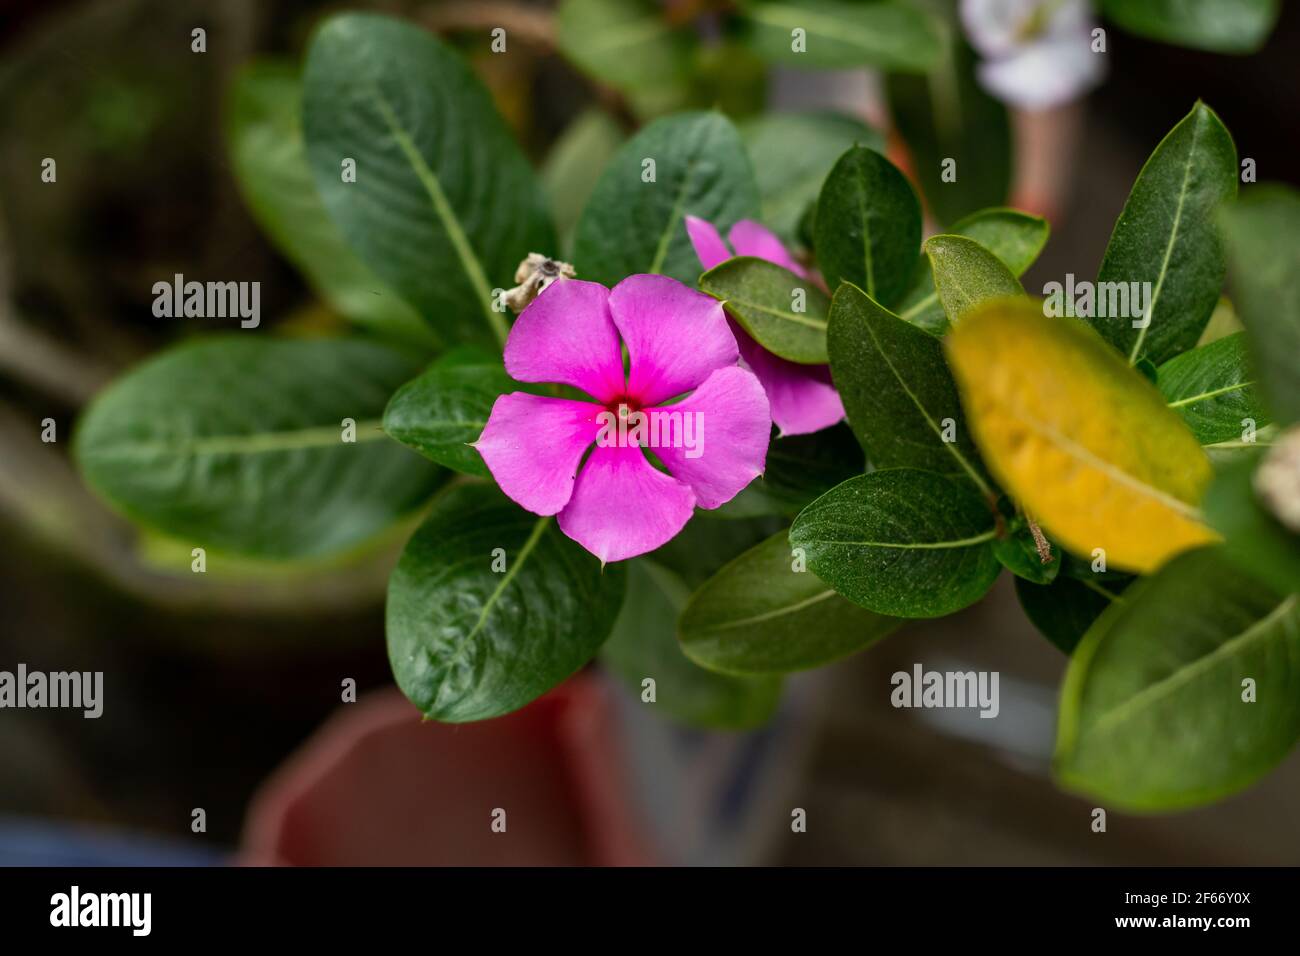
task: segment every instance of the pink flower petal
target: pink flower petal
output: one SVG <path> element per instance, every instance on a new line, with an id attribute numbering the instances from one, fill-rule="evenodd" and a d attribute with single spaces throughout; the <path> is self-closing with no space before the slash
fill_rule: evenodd
<path id="1" fill-rule="evenodd" d="M 703 269 L 708 270 L 732 257 L 731 252 L 712 223 L 694 216 L 685 216 L 685 224 L 688 235 Z"/>
<path id="2" fill-rule="evenodd" d="M 504 352 L 505 368 L 511 377 L 522 382 L 564 383 L 578 388 L 602 402 L 607 402 L 622 393 L 624 388 L 622 356 L 618 335 L 610 314 L 609 290 L 597 283 L 573 279 L 554 282 L 525 309 L 511 329 Z"/>
<path id="3" fill-rule="evenodd" d="M 673 476 L 690 485 L 701 507 L 712 510 L 727 502 L 763 471 L 770 435 L 769 405 L 762 386 L 752 372 L 733 366 L 715 371 L 692 395 L 673 405 L 650 410 L 650 417 L 679 416 L 684 424 L 686 415 L 696 415 L 696 428 L 674 434 L 695 435 L 694 448 L 685 448 L 679 439 L 668 446 L 652 449 Z M 671 434 L 659 423 L 659 434 Z"/>
<path id="4" fill-rule="evenodd" d="M 596 446 L 583 467 L 569 503 L 559 515 L 558 524 L 562 531 L 604 562 L 622 560 L 655 550 L 678 534 L 693 514 L 695 495 L 687 485 L 651 466 L 640 447 Z"/>
<path id="5" fill-rule="evenodd" d="M 622 280 L 609 294 L 609 310 L 628 350 L 630 365 L 627 393 L 643 407 L 652 406 L 696 388 L 716 369 L 736 364 L 739 355 L 734 336 L 729 329 L 721 303 L 669 277 L 654 275 L 635 275 Z"/>
<path id="6" fill-rule="evenodd" d="M 732 227 L 728 237 L 736 255 L 756 257 L 774 263 L 802 277 L 807 278 L 806 270 L 794 260 L 778 237 L 764 226 L 752 220 L 741 220 Z"/>
<path id="7" fill-rule="evenodd" d="M 540 515 L 551 515 L 560 512 L 570 500 L 583 454 L 595 441 L 600 426 L 595 417 L 603 410 L 598 404 L 515 392 L 497 397 L 487 424 L 475 445 L 503 492 L 527 510 Z"/>
<path id="8" fill-rule="evenodd" d="M 778 427 L 781 436 L 814 433 L 835 424 L 845 417 L 843 405 L 832 383 L 829 366 L 793 363 L 767 351 L 741 328 L 732 325 L 744 363 L 751 369 L 762 385 L 769 401 L 772 420 Z"/>

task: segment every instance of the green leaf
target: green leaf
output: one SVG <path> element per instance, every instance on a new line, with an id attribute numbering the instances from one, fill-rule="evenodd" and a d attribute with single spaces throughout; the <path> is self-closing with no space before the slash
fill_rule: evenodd
<path id="1" fill-rule="evenodd" d="M 270 239 L 303 274 L 317 293 L 343 316 L 377 332 L 414 344 L 437 345 L 437 337 L 419 316 L 354 255 L 322 205 L 307 164 L 300 123 L 301 89 L 296 67 L 287 63 L 260 61 L 243 68 L 231 87 L 226 120 L 227 141 L 232 170 L 253 216 Z"/>
<path id="2" fill-rule="evenodd" d="M 1045 219 L 1011 209 L 993 208 L 979 211 L 953 225 L 951 234 L 973 239 L 996 256 L 1016 278 L 1020 277 L 1037 258 L 1049 236 L 1049 225 Z M 928 256 L 922 254 L 915 269 L 911 286 L 897 308 L 900 317 L 934 334 L 942 334 L 947 330 L 948 321 L 934 284 L 934 277 Z"/>
<path id="3" fill-rule="evenodd" d="M 1203 446 L 1239 439 L 1245 427 L 1243 419 L 1253 419 L 1260 429 L 1272 421 L 1262 405 L 1254 382 L 1255 376 L 1248 359 L 1245 333 L 1237 333 L 1181 354 L 1158 368 L 1157 385 L 1171 407 L 1184 419 Z"/>
<path id="4" fill-rule="evenodd" d="M 645 558 L 629 562 L 629 591 L 611 637 L 601 650 L 601 658 L 638 699 L 643 692 L 642 680 L 654 679 L 656 698 L 653 707 L 688 725 L 730 730 L 751 729 L 769 721 L 779 702 L 782 682 L 779 677 L 745 677 L 720 674 L 700 667 L 685 656 L 676 636 L 676 620 L 690 593 L 679 574 Z"/>
<path id="5" fill-rule="evenodd" d="M 1000 564 L 1019 578 L 1040 585 L 1050 584 L 1058 575 L 1062 565 L 1062 553 L 1054 543 L 1047 541 L 1052 560 L 1044 564 L 1038 551 L 1035 539 L 1026 520 L 1022 517 L 1013 520 L 1009 533 L 994 540 L 992 549 Z"/>
<path id="6" fill-rule="evenodd" d="M 1180 556 L 1154 576 L 1137 584 L 1091 628 L 1072 656 L 1062 692 L 1055 769 L 1062 784 L 1128 810 L 1162 811 L 1199 805 L 1219 799 L 1252 783 L 1285 756 L 1300 735 L 1300 596 L 1280 597 L 1228 564 L 1217 549 L 1203 549 Z M 1255 682 L 1255 701 L 1243 701 L 1245 679 Z"/>
<path id="7" fill-rule="evenodd" d="M 623 132 L 610 115 L 592 108 L 570 123 L 551 148 L 541 173 L 543 185 L 548 197 L 557 230 L 562 240 L 563 255 L 567 255 L 576 224 L 600 174 L 624 140 Z"/>
<path id="8" fill-rule="evenodd" d="M 995 255 L 974 240 L 956 235 L 938 235 L 926 241 L 924 250 L 930 261 L 939 298 L 950 323 L 955 324 L 977 306 L 992 299 L 1023 295 L 1024 291 L 1016 277 Z"/>
<path id="9" fill-rule="evenodd" d="M 809 570 L 796 571 L 787 532 L 782 531 L 731 561 L 692 595 L 677 626 L 683 652 L 701 666 L 726 673 L 741 674 L 781 673 L 820 666 L 862 649 L 897 628 L 903 621 L 875 614 L 843 599 Z"/>
<path id="10" fill-rule="evenodd" d="M 435 462 L 458 472 L 488 478 L 492 477 L 481 457 L 471 445 L 481 435 L 496 400 L 502 394 L 517 391 L 545 394 L 544 387 L 517 383 L 507 375 L 499 358 L 474 350 L 465 349 L 445 355 L 418 377 L 406 383 L 392 396 L 383 414 L 383 428 L 390 436 Z"/>
<path id="11" fill-rule="evenodd" d="M 800 221 L 808 207 L 815 203 L 828 173 L 845 150 L 855 145 L 862 145 L 884 152 L 885 140 L 881 133 L 854 117 L 830 112 L 804 112 L 766 114 L 742 124 L 740 130 L 754 166 L 761 203 L 761 220 L 789 245 L 798 239 Z"/>
<path id="12" fill-rule="evenodd" d="M 686 29 L 671 26 L 663 6 L 654 0 L 561 0 L 556 16 L 558 46 L 562 53 L 588 75 L 616 89 L 632 92 L 647 88 L 681 87 L 689 77 L 696 41 L 694 33 Z"/>
<path id="13" fill-rule="evenodd" d="M 763 474 L 733 499 L 718 509 L 702 512 L 701 517 L 733 519 L 775 514 L 791 519 L 810 502 L 843 481 L 864 472 L 865 466 L 862 450 L 848 425 L 842 422 L 812 434 L 783 436 L 775 435 L 770 442 Z"/>
<path id="14" fill-rule="evenodd" d="M 832 299 L 828 332 L 828 350 L 833 379 L 845 406 L 848 421 L 871 463 L 878 468 L 911 467 L 946 474 L 965 474 L 985 494 L 992 493 L 963 416 L 957 389 L 947 365 L 939 339 L 891 314 L 854 286 L 842 284 Z"/>
<path id="15" fill-rule="evenodd" d="M 1235 296 L 1239 313 L 1248 333 L 1251 352 L 1267 405 L 1276 420 L 1284 425 L 1300 422 L 1300 331 L 1300 193 L 1286 186 L 1270 184 L 1254 188 L 1245 197 L 1225 210 Z"/>
<path id="16" fill-rule="evenodd" d="M 921 232 L 921 214 L 916 195 L 900 171 L 881 154 L 866 147 L 853 147 L 842 156 L 827 177 L 818 200 L 814 232 L 818 264 L 829 288 L 834 289 L 843 281 L 851 282 L 886 307 L 898 300 L 906 289 L 919 247 Z"/>
<path id="17" fill-rule="evenodd" d="M 1213 313 L 1197 344 L 1205 345 L 1227 336 L 1244 330 L 1231 301 L 1225 296 L 1221 295 Z M 1221 216 L 1231 210 L 1235 206 L 1228 206 L 1221 212 Z"/>
<path id="18" fill-rule="evenodd" d="M 1261 503 L 1252 484 L 1253 475 L 1262 456 L 1257 453 L 1223 465 L 1207 492 L 1203 504 L 1208 522 L 1225 538 L 1224 553 L 1233 563 L 1281 593 L 1300 593 L 1300 537 L 1288 531 Z"/>
<path id="19" fill-rule="evenodd" d="M 681 578 L 690 590 L 697 588 L 710 578 L 725 564 L 785 526 L 786 522 L 770 516 L 758 516 L 725 521 L 691 520 L 677 536 L 647 556 L 652 561 L 671 570 Z M 695 516 L 698 520 L 713 513 L 698 509 Z"/>
<path id="20" fill-rule="evenodd" d="M 980 600 L 1001 570 L 991 544 L 997 534 L 991 508 L 968 484 L 916 469 L 900 468 L 873 472 L 847 480 L 803 509 L 790 530 L 789 545 L 804 549 L 809 569 L 847 599 L 879 614 L 910 618 L 944 616 Z"/>
<path id="21" fill-rule="evenodd" d="M 741 494 L 758 492 L 772 507 L 764 513 L 785 515 L 792 518 L 810 502 L 843 481 L 864 472 L 865 465 L 863 453 L 847 424 L 841 423 L 812 434 L 773 437 L 770 442 L 763 475 Z"/>
<path id="22" fill-rule="evenodd" d="M 965 43 L 957 39 L 947 45 L 949 50 L 925 76 L 891 73 L 885 80 L 890 109 L 899 132 L 911 153 L 914 169 L 929 210 L 942 223 L 950 223 L 985 207 L 1003 205 L 1010 191 L 1014 151 L 1011 124 L 1006 106 L 983 90 L 975 76 L 975 56 Z M 945 160 L 956 160 L 955 180 L 944 182 Z"/>
<path id="23" fill-rule="evenodd" d="M 759 204 L 752 166 L 732 123 L 719 113 L 697 112 L 669 116 L 649 124 L 621 148 L 599 179 L 577 226 L 573 256 L 579 277 L 611 286 L 632 274 L 665 274 L 693 286 L 702 271 L 685 229 L 684 217 L 691 214 L 712 222 L 724 233 L 738 220 L 757 216 Z"/>
<path id="24" fill-rule="evenodd" d="M 1223 244 L 1214 218 L 1219 206 L 1236 195 L 1238 173 L 1235 147 L 1229 133 L 1212 109 L 1198 101 L 1190 113 L 1161 141 L 1140 172 L 1111 235 L 1097 279 L 1097 302 L 1104 302 L 1107 283 L 1150 284 L 1143 297 L 1146 307 L 1140 319 L 1144 327 L 1134 328 L 1138 315 L 1092 316 L 1088 321 L 1134 365 L 1144 355 L 1158 366 L 1196 344 L 1217 304 L 1225 270 Z"/>
<path id="25" fill-rule="evenodd" d="M 322 202 L 357 255 L 431 323 L 446 342 L 503 343 L 508 329 L 505 316 L 493 308 L 492 288 L 510 285 L 517 266 L 529 252 L 554 252 L 555 240 L 540 185 L 494 107 L 490 95 L 459 56 L 428 33 L 408 23 L 371 14 L 341 14 L 325 20 L 310 45 L 305 64 L 303 120 L 309 161 Z M 355 182 L 344 181 L 342 163 L 355 160 Z"/>
<path id="26" fill-rule="evenodd" d="M 606 566 L 560 532 L 553 519 L 524 512 L 489 485 L 454 485 L 437 498 L 424 524 L 414 533 L 390 579 L 386 615 L 389 660 L 398 686 L 426 717 L 447 722 L 464 722 L 494 717 L 516 710 L 565 680 L 592 658 L 613 627 L 623 599 L 625 575 L 620 565 Z"/>
<path id="27" fill-rule="evenodd" d="M 237 334 L 196 340 L 170 349 L 141 364 L 99 394 L 81 418 L 74 440 L 74 453 L 87 482 L 119 510 L 138 523 L 202 547 L 245 556 L 279 559 L 313 557 L 344 550 L 376 535 L 422 503 L 441 480 L 437 469 L 382 434 L 379 419 L 390 392 L 419 369 L 406 354 L 371 342 L 355 340 L 278 340 Z M 343 419 L 355 421 L 355 442 L 344 442 Z"/>
<path id="28" fill-rule="evenodd" d="M 1129 32 L 1165 43 L 1222 53 L 1236 54 L 1253 53 L 1262 46 L 1272 31 L 1280 10 L 1279 0 L 1146 0 L 1136 3 L 1131 0 L 1102 0 L 1101 7 L 1105 17 Z"/>
<path id="29" fill-rule="evenodd" d="M 922 11 L 898 2 L 857 3 L 846 0 L 783 0 L 779 2 L 757 2 L 745 4 L 742 12 L 748 27 L 747 41 L 758 54 L 771 61 L 802 68 L 833 69 L 869 66 L 898 71 L 922 72 L 930 68 L 940 56 L 941 40 L 936 26 Z M 794 49 L 794 30 L 802 30 L 806 42 L 801 53 Z"/>
<path id="30" fill-rule="evenodd" d="M 703 291 L 725 302 L 728 311 L 745 330 L 767 350 L 791 361 L 806 364 L 827 364 L 826 329 L 830 300 L 814 282 L 805 279 L 774 263 L 748 256 L 739 256 L 725 261 L 702 275 L 698 284 Z"/>
<path id="31" fill-rule="evenodd" d="M 1051 582 L 1046 584 L 1034 583 L 1020 576 L 1015 578 L 1015 589 L 1020 605 L 1031 622 L 1050 642 L 1067 655 L 1072 654 L 1082 637 L 1102 613 L 1115 601 L 1122 600 L 1121 589 L 1105 583 L 1082 580 L 1066 575 L 1059 575 Z"/>

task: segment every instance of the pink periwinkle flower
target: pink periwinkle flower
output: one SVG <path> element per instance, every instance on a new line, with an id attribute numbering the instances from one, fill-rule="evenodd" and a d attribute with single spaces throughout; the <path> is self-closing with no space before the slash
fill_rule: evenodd
<path id="1" fill-rule="evenodd" d="M 587 393 L 592 402 L 514 392 L 498 397 L 476 447 L 504 493 L 531 513 L 557 515 L 560 530 L 605 562 L 622 560 L 654 550 L 675 536 L 692 516 L 695 506 L 712 510 L 727 502 L 763 471 L 771 427 L 768 401 L 755 375 L 737 365 L 739 352 L 720 303 L 670 278 L 656 275 L 633 275 L 609 289 L 597 283 L 575 279 L 554 283 L 523 311 L 510 332 L 504 352 L 505 370 L 519 382 L 563 383 Z M 668 471 L 658 470 L 646 456 L 648 448 Z M 626 376 L 622 353 L 625 345 L 629 361 Z"/>
<path id="2" fill-rule="evenodd" d="M 829 366 L 798 364 L 777 356 L 764 348 L 736 323 L 728 318 L 744 364 L 754 372 L 766 392 L 773 420 L 782 435 L 808 434 L 832 426 L 845 417 L 843 405 L 832 383 Z M 758 223 L 750 220 L 739 221 L 729 230 L 730 250 L 713 223 L 688 215 L 685 219 L 687 232 L 702 267 L 710 269 L 733 256 L 752 256 L 774 263 L 806 279 L 807 273 L 790 255 L 777 236 Z"/>

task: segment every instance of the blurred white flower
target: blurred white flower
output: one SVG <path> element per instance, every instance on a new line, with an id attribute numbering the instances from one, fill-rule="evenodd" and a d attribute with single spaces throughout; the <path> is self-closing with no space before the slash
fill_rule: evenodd
<path id="1" fill-rule="evenodd" d="M 978 81 L 993 95 L 1011 105 L 1032 110 L 1046 109 L 1072 100 L 1098 84 L 1105 73 L 1104 53 L 1093 53 L 1091 33 L 1096 24 L 1087 0 L 961 0 L 960 17 L 970 45 L 985 58 L 977 67 Z"/>

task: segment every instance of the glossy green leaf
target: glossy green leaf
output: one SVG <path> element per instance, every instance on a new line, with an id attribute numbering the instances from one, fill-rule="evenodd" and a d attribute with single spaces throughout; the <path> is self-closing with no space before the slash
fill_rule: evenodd
<path id="1" fill-rule="evenodd" d="M 1256 187 L 1223 212 L 1228 231 L 1234 293 L 1240 317 L 1247 330 L 1254 366 L 1258 372 L 1266 404 L 1276 420 L 1285 425 L 1300 422 L 1300 311 L 1300 194 L 1289 187 L 1270 184 Z"/>
<path id="2" fill-rule="evenodd" d="M 705 292 L 725 302 L 727 310 L 746 331 L 767 350 L 791 361 L 806 364 L 827 364 L 826 329 L 830 300 L 814 282 L 805 279 L 774 263 L 748 256 L 738 256 L 723 262 L 700 277 L 699 286 Z"/>
<path id="3" fill-rule="evenodd" d="M 957 391 L 938 338 L 898 318 L 851 285 L 841 285 L 833 298 L 828 327 L 828 350 L 833 378 L 846 410 L 848 421 L 871 463 L 878 468 L 911 467 L 952 475 L 966 475 L 984 492 L 991 491 L 965 421 Z"/>
<path id="4" fill-rule="evenodd" d="M 1111 235 L 1097 279 L 1097 303 L 1109 298 L 1103 294 L 1111 283 L 1127 284 L 1128 290 L 1150 288 L 1141 294 L 1146 308 L 1140 318 L 1130 304 L 1131 315 L 1094 315 L 1088 321 L 1134 365 L 1143 355 L 1158 365 L 1195 346 L 1216 306 L 1225 273 L 1224 250 L 1215 217 L 1220 205 L 1236 196 L 1238 171 L 1235 146 L 1229 133 L 1212 109 L 1198 101 L 1190 113 L 1161 141 L 1140 172 Z"/>
<path id="5" fill-rule="evenodd" d="M 747 516 L 725 521 L 706 520 L 717 513 L 699 509 L 695 516 L 677 536 L 647 556 L 649 560 L 672 571 L 682 579 L 689 591 L 697 588 L 714 575 L 725 564 L 786 526 L 788 522 L 769 515 Z"/>
<path id="6" fill-rule="evenodd" d="M 865 147 L 853 147 L 842 156 L 828 176 L 819 195 L 814 231 L 818 265 L 830 289 L 834 289 L 843 281 L 851 282 L 886 307 L 897 301 L 906 290 L 919 247 L 921 232 L 921 212 L 915 193 L 901 172 L 880 153 Z"/>
<path id="7" fill-rule="evenodd" d="M 736 518 L 757 515 L 781 515 L 792 518 L 810 502 L 843 481 L 865 471 L 864 454 L 847 424 L 842 423 L 809 435 L 773 436 L 769 446 L 763 474 L 722 508 L 702 513 L 706 517 Z"/>
<path id="8" fill-rule="evenodd" d="M 749 677 L 726 675 L 702 668 L 685 656 L 676 636 L 677 619 L 691 592 L 679 575 L 649 559 L 629 561 L 627 599 L 610 638 L 601 651 L 601 658 L 637 698 L 642 696 L 646 678 L 656 681 L 653 709 L 689 725 L 730 730 L 755 728 L 769 721 L 779 702 L 782 682 L 778 676 Z"/>
<path id="9" fill-rule="evenodd" d="M 227 142 L 232 169 L 253 216 L 267 236 L 304 275 L 321 297 L 343 316 L 380 333 L 417 344 L 434 345 L 438 339 L 411 306 L 403 301 L 354 255 L 320 201 L 307 163 L 300 125 L 301 87 L 295 65 L 264 60 L 245 67 L 232 85 L 226 120 Z"/>
<path id="10" fill-rule="evenodd" d="M 625 574 L 621 565 L 601 566 L 598 560 L 560 532 L 554 520 L 525 512 L 487 484 L 454 485 L 436 499 L 424 524 L 414 533 L 390 579 L 386 612 L 388 655 L 398 686 L 426 717 L 447 722 L 464 722 L 495 717 L 520 708 L 563 681 L 591 659 L 611 631 L 623 599 Z"/>
<path id="11" fill-rule="evenodd" d="M 1270 423 L 1271 419 L 1261 403 L 1255 383 L 1255 375 L 1248 358 L 1245 333 L 1237 333 L 1185 352 L 1158 368 L 1157 385 L 1169 404 L 1184 420 L 1204 446 L 1241 438 L 1246 419 L 1251 419 L 1259 429 Z"/>
<path id="12" fill-rule="evenodd" d="M 878 615 L 845 600 L 807 569 L 794 570 L 800 563 L 793 556 L 787 532 L 782 531 L 731 561 L 692 595 L 678 624 L 678 637 L 687 656 L 704 667 L 727 673 L 750 674 L 781 673 L 820 666 L 862 649 L 901 625 L 900 619 Z"/>
<path id="13" fill-rule="evenodd" d="M 940 223 L 952 223 L 980 209 L 1004 204 L 1010 191 L 1014 156 L 1012 130 L 1006 106 L 983 90 L 975 76 L 975 56 L 967 45 L 956 38 L 935 66 L 923 76 L 892 73 L 886 78 L 887 96 L 895 124 L 911 154 L 913 166 L 929 210 Z M 956 166 L 949 168 L 955 176 L 944 177 L 946 160 L 955 160 Z"/>
<path id="14" fill-rule="evenodd" d="M 1035 628 L 1066 655 L 1072 654 L 1082 637 L 1104 611 L 1114 602 L 1122 599 L 1122 589 L 1106 583 L 1083 580 L 1067 575 L 1058 575 L 1052 582 L 1045 584 L 1034 583 L 1020 576 L 1015 578 L 1015 589 L 1020 605 Z"/>
<path id="15" fill-rule="evenodd" d="M 555 240 L 540 184 L 496 110 L 488 92 L 461 58 L 429 33 L 409 23 L 371 14 L 342 14 L 326 19 L 313 38 L 305 63 L 303 119 L 308 158 L 321 199 L 355 253 L 435 327 L 446 342 L 502 343 L 508 327 L 505 315 L 493 308 L 492 288 L 511 286 L 516 267 L 529 252 L 554 252 Z M 344 181 L 346 161 L 355 161 L 355 182 Z"/>
<path id="16" fill-rule="evenodd" d="M 1023 295 L 1024 291 L 1018 280 L 1001 260 L 974 240 L 959 235 L 938 235 L 927 240 L 923 248 L 930 261 L 938 296 L 950 323 L 955 324 L 977 306 L 992 299 Z"/>
<path id="17" fill-rule="evenodd" d="M 1280 0 L 1141 0 L 1102 0 L 1101 10 L 1108 19 L 1129 32 L 1162 42 L 1221 53 L 1241 54 L 1254 52 L 1262 46 L 1272 31 L 1280 10 Z"/>
<path id="18" fill-rule="evenodd" d="M 761 203 L 761 221 L 790 245 L 798 239 L 800 219 L 816 201 L 826 177 L 840 156 L 851 147 L 860 145 L 884 152 L 885 140 L 881 133 L 854 117 L 830 112 L 767 113 L 741 125 L 740 131 L 754 166 Z"/>
<path id="19" fill-rule="evenodd" d="M 994 254 L 1015 277 L 1019 278 L 1037 258 L 1049 236 L 1049 225 L 1045 219 L 1012 209 L 994 208 L 979 211 L 952 225 L 951 234 L 972 239 Z M 922 254 L 915 269 L 910 287 L 898 306 L 898 316 L 934 334 L 941 334 L 948 329 L 948 321 L 934 284 L 934 275 L 928 256 Z"/>
<path id="20" fill-rule="evenodd" d="M 1197 346 L 1205 345 L 1244 330 L 1231 301 L 1225 296 L 1221 295 L 1209 322 L 1198 341 Z M 1221 212 L 1221 218 L 1234 207 L 1230 206 Z"/>
<path id="21" fill-rule="evenodd" d="M 684 217 L 691 214 L 712 222 L 724 233 L 738 220 L 758 216 L 759 205 L 752 167 L 735 127 L 720 113 L 694 112 L 665 117 L 648 125 L 622 147 L 599 179 L 577 226 L 573 256 L 579 277 L 612 286 L 631 274 L 659 273 L 694 286 L 702 270 L 685 230 Z"/>
<path id="22" fill-rule="evenodd" d="M 938 60 L 941 48 L 940 34 L 929 16 L 907 4 L 886 0 L 864 3 L 847 0 L 764 0 L 744 5 L 743 15 L 748 28 L 748 42 L 757 53 L 773 62 L 809 69 L 834 69 L 869 66 L 896 71 L 923 72 Z M 796 30 L 803 31 L 803 51 L 796 49 Z"/>
<path id="23" fill-rule="evenodd" d="M 666 9 L 655 0 L 561 0 L 555 16 L 559 49 L 583 71 L 602 83 L 624 91 L 681 86 L 688 78 L 697 41 L 692 31 L 670 24 Z"/>
<path id="24" fill-rule="evenodd" d="M 607 113 L 593 109 L 582 114 L 568 126 L 552 146 L 541 172 L 542 182 L 547 194 L 557 230 L 562 240 L 563 254 L 567 256 L 576 224 L 600 174 L 625 139 L 618 124 Z"/>
<path id="25" fill-rule="evenodd" d="M 1217 548 L 1183 554 L 1151 578 L 1138 583 L 1099 618 L 1073 653 L 1062 692 L 1055 769 L 1062 784 L 1127 810 L 1162 811 L 1209 803 L 1249 785 L 1283 758 L 1300 736 L 1300 595 L 1280 596 L 1228 564 Z M 1254 684 L 1254 701 L 1243 700 L 1247 678 Z"/>
<path id="26" fill-rule="evenodd" d="M 418 377 L 406 383 L 393 394 L 383 414 L 383 428 L 390 436 L 435 462 L 459 472 L 490 478 L 490 474 L 480 455 L 471 445 L 481 435 L 496 400 L 502 394 L 519 391 L 543 394 L 542 386 L 517 383 L 506 374 L 500 359 L 476 350 L 462 350 L 445 355 Z"/>
<path id="27" fill-rule="evenodd" d="M 1252 481 L 1262 455 L 1256 453 L 1231 462 L 1221 467 L 1206 494 L 1203 506 L 1208 521 L 1225 539 L 1224 552 L 1231 561 L 1280 593 L 1300 593 L 1300 536 L 1290 532 L 1261 503 Z"/>
<path id="28" fill-rule="evenodd" d="M 116 508 L 140 524 L 199 546 L 245 556 L 279 559 L 319 556 L 353 547 L 385 529 L 426 500 L 441 478 L 436 468 L 382 433 L 379 420 L 391 391 L 418 371 L 418 364 L 402 352 L 360 340 L 280 340 L 237 334 L 196 340 L 167 350 L 138 366 L 100 393 L 83 415 L 74 437 L 74 453 L 87 482 Z M 345 418 L 355 422 L 355 442 L 345 442 Z"/>
<path id="29" fill-rule="evenodd" d="M 1059 574 L 1062 564 L 1062 553 L 1054 543 L 1047 541 L 1050 560 L 1044 564 L 1033 534 L 1026 520 L 1021 516 L 1011 520 L 1006 534 L 995 539 L 993 543 L 994 553 L 1001 565 L 1019 578 L 1040 585 L 1050 584 Z"/>
<path id="30" fill-rule="evenodd" d="M 850 479 L 813 502 L 796 518 L 789 535 L 790 546 L 804 549 L 809 569 L 847 599 L 877 613 L 901 617 L 937 617 L 952 613 L 982 598 L 1001 570 L 991 544 L 997 533 L 990 506 L 969 484 L 917 469 L 899 468 L 873 472 Z"/>

